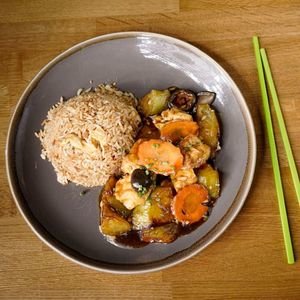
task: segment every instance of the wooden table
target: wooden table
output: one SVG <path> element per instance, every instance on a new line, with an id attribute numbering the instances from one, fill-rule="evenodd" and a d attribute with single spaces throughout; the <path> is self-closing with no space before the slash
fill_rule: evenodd
<path id="1" fill-rule="evenodd" d="M 285 188 L 286 199 L 297 262 L 289 266 L 286 261 L 268 146 L 264 134 L 261 112 L 261 100 L 251 39 L 254 34 L 260 35 L 262 45 L 267 48 L 292 146 L 298 167 L 300 162 L 300 4 L 299 0 L 243 1 L 134 0 L 86 1 L 73 0 L 61 1 L 30 1 L 2 0 L 0 8 L 0 97 L 1 101 L 0 144 L 0 177 L 0 299 L 7 299 L 176 299 L 220 299 L 237 298 L 300 299 L 300 214 L 281 140 L 278 140 L 281 169 Z M 215 59 L 228 71 L 242 91 L 251 110 L 256 128 L 258 144 L 257 170 L 252 189 L 242 211 L 226 232 L 214 243 L 197 256 L 173 268 L 145 275 L 121 276 L 95 272 L 71 263 L 48 248 L 33 234 L 18 212 L 11 196 L 6 179 L 4 151 L 6 133 L 10 117 L 21 93 L 40 68 L 62 51 L 79 42 L 92 37 L 112 32 L 133 30 L 158 32 L 180 38 L 197 46 Z"/>

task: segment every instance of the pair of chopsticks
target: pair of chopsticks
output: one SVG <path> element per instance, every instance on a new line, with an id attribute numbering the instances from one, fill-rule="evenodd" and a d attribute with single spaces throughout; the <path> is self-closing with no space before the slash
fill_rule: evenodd
<path id="1" fill-rule="evenodd" d="M 284 240 L 288 264 L 292 264 L 295 262 L 287 214 L 284 197 L 277 152 L 273 128 L 266 83 L 267 82 L 275 110 L 280 131 L 288 161 L 297 198 L 300 206 L 300 186 L 298 174 L 288 136 L 280 106 L 276 90 L 267 56 L 265 48 L 260 49 L 258 37 L 254 35 L 253 42 L 255 55 L 261 92 L 268 139 L 270 147 L 272 164 L 277 195 Z"/>

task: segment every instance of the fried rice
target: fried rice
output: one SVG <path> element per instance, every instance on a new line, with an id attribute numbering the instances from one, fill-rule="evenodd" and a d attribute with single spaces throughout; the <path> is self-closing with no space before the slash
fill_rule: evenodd
<path id="1" fill-rule="evenodd" d="M 141 120 L 136 108 L 137 100 L 131 93 L 120 91 L 113 85 L 100 85 L 93 91 L 79 92 L 78 95 L 65 101 L 62 99 L 49 110 L 46 119 L 42 124 L 43 128 L 36 134 L 40 140 L 42 145 L 42 149 L 41 158 L 50 160 L 56 172 L 58 181 L 62 184 L 66 184 L 70 181 L 86 187 L 91 187 L 103 185 L 111 174 L 119 174 L 122 158 L 125 154 L 132 147 Z"/>

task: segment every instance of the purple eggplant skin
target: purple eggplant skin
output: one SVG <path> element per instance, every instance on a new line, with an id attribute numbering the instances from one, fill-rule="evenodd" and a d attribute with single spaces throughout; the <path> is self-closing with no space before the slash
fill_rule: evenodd
<path id="1" fill-rule="evenodd" d="M 169 103 L 172 108 L 174 106 L 184 111 L 191 111 L 193 108 L 195 104 L 197 99 L 195 94 L 193 91 L 185 89 L 178 89 L 172 88 L 171 91 L 171 95 Z"/>

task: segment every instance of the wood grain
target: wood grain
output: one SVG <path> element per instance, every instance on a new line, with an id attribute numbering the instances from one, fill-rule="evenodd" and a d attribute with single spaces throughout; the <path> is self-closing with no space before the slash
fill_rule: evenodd
<path id="1" fill-rule="evenodd" d="M 297 204 L 288 167 L 277 126 L 275 127 L 289 217 L 297 261 L 295 265 L 287 265 L 285 255 L 268 146 L 264 134 L 260 103 L 260 95 L 251 40 L 252 35 L 257 34 L 261 37 L 262 45 L 267 48 L 282 108 L 298 168 L 300 163 L 300 54 L 300 2 L 290 0 L 242 1 L 150 0 L 70 1 L 35 1 L 5 0 L 1 2 L 0 17 L 0 166 L 0 299 L 7 299 L 211 299 L 300 299 L 300 210 Z M 83 40 L 102 34 L 127 30 L 151 31 L 170 35 L 188 41 L 206 52 L 219 62 L 230 74 L 241 89 L 250 108 L 255 124 L 258 143 L 258 158 L 256 175 L 250 194 L 242 211 L 226 232 L 214 243 L 198 255 L 186 262 L 164 271 L 139 276 L 122 276 L 99 273 L 82 268 L 62 258 L 39 241 L 22 219 L 14 204 L 8 188 L 5 172 L 4 148 L 8 123 L 18 98 L 28 83 L 41 67 L 62 51 Z"/>

